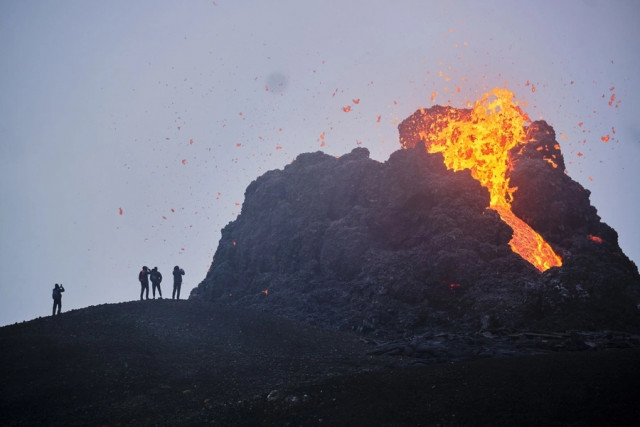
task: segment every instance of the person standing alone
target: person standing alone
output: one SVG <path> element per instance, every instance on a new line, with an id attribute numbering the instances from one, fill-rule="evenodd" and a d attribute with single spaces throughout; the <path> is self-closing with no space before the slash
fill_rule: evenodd
<path id="1" fill-rule="evenodd" d="M 177 295 L 177 299 L 180 299 L 180 292 L 182 280 L 182 275 L 186 274 L 185 273 L 183 269 L 179 268 L 179 266 L 175 266 L 173 271 L 174 281 L 172 297 L 172 299 L 176 299 L 176 295 Z"/>
<path id="2" fill-rule="evenodd" d="M 65 290 L 61 283 L 59 286 L 58 284 L 55 284 L 55 286 L 52 292 L 53 304 L 53 311 L 52 315 L 56 316 L 56 307 L 57 309 L 57 314 L 61 314 L 61 302 L 62 294 Z"/>
<path id="3" fill-rule="evenodd" d="M 149 289 L 149 277 L 148 277 L 150 273 L 147 266 L 143 266 L 142 269 L 139 274 L 139 279 L 141 286 L 140 300 L 143 300 L 143 295 L 146 289 L 146 298 L 148 301 Z"/>

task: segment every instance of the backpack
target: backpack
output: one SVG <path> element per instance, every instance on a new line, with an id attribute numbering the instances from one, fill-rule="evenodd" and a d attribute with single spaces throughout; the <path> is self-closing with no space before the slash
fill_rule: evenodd
<path id="1" fill-rule="evenodd" d="M 151 276 L 150 278 L 153 283 L 155 283 L 159 284 L 162 280 L 162 276 L 160 272 L 156 270 L 152 270 L 151 272 Z"/>

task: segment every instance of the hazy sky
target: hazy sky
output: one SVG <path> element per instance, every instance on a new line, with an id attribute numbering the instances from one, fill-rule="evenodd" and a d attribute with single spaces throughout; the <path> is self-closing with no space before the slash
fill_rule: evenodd
<path id="1" fill-rule="evenodd" d="M 63 311 L 92 305 L 138 299 L 140 286 L 136 278 L 141 265 L 158 266 L 164 277 L 163 294 L 170 297 L 174 264 L 186 269 L 182 298 L 204 278 L 223 228 L 239 214 L 246 186 L 265 171 L 282 168 L 301 153 L 320 150 L 333 155 L 343 154 L 364 145 L 379 162 L 399 148 L 397 124 L 421 106 L 437 103 L 462 107 L 496 85 L 510 88 L 533 119 L 545 118 L 555 129 L 571 176 L 592 192 L 591 201 L 604 221 L 619 231 L 621 248 L 640 264 L 640 232 L 638 228 L 640 136 L 640 88 L 637 74 L 640 69 L 640 1 L 425 1 L 317 0 L 265 1 L 233 0 L 199 1 L 27 1 L 0 1 L 0 108 L 1 168 L 0 325 L 51 314 L 53 283 L 64 283 Z"/>

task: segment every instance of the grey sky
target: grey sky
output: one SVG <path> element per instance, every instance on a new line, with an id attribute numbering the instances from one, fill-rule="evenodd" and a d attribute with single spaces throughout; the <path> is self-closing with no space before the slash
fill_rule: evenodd
<path id="1" fill-rule="evenodd" d="M 0 325 L 51 314 L 50 291 L 54 283 L 64 283 L 63 310 L 138 298 L 137 273 L 142 265 L 157 266 L 165 276 L 164 295 L 170 295 L 172 267 L 178 264 L 186 270 L 183 297 L 204 277 L 219 239 L 219 230 L 239 213 L 245 187 L 267 170 L 284 167 L 300 153 L 319 150 L 339 156 L 358 146 L 367 146 L 375 159 L 383 161 L 398 148 L 396 124 L 420 106 L 428 107 L 434 91 L 436 103 L 463 106 L 491 87 L 508 85 L 533 119 L 544 118 L 555 128 L 572 177 L 593 192 L 591 199 L 604 221 L 619 231 L 621 247 L 636 263 L 640 262 L 640 233 L 637 226 L 640 140 L 639 106 L 639 1 L 336 1 L 69 1 L 0 1 L 0 83 L 1 235 L 0 248 Z"/>

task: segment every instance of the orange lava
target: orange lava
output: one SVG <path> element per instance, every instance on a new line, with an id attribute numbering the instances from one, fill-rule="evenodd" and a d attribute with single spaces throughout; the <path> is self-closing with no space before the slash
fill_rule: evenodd
<path id="1" fill-rule="evenodd" d="M 603 243 L 603 241 L 600 237 L 589 234 L 589 235 L 586 236 L 591 240 L 597 243 Z"/>
<path id="2" fill-rule="evenodd" d="M 545 271 L 552 267 L 558 266 L 562 266 L 562 260 L 535 230 L 515 215 L 510 208 L 498 207 L 491 207 L 500 214 L 501 219 L 513 229 L 513 235 L 509 244 L 513 252 L 518 254 L 533 265 L 540 271 Z"/>
<path id="3" fill-rule="evenodd" d="M 513 100 L 514 94 L 507 89 L 497 88 L 485 94 L 477 101 L 469 114 L 461 114 L 459 110 L 449 109 L 448 114 L 436 114 L 426 122 L 426 129 L 420 131 L 420 135 L 430 153 L 439 152 L 443 154 L 445 164 L 448 168 L 456 171 L 469 169 L 472 176 L 488 189 L 490 196 L 490 205 L 513 230 L 510 248 L 542 272 L 552 267 L 562 265 L 562 260 L 540 235 L 511 211 L 512 194 L 516 189 L 509 185 L 508 173 L 512 165 L 509 151 L 518 145 L 525 144 L 527 140 L 523 125 L 530 120 Z"/>

